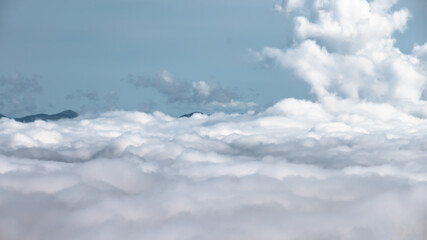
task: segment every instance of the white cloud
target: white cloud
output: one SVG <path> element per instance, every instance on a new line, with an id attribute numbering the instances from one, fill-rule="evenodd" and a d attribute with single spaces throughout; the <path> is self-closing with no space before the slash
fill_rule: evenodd
<path id="1" fill-rule="evenodd" d="M 418 60 L 423 58 L 422 46 L 416 46 L 413 55 L 406 55 L 394 46 L 395 41 L 392 36 L 393 32 L 405 30 L 409 13 L 407 9 L 397 10 L 391 9 L 395 1 L 381 0 L 370 1 L 362 0 L 335 0 L 325 1 L 317 0 L 312 2 L 315 18 L 312 22 L 305 16 L 295 16 L 295 23 L 296 43 L 292 48 L 285 50 L 269 47 L 264 48 L 258 55 L 261 61 L 275 62 L 284 67 L 293 69 L 299 77 L 311 85 L 313 92 L 321 102 L 326 97 L 335 96 L 357 100 L 365 100 L 377 102 L 400 102 L 405 101 L 410 105 L 425 105 L 425 87 L 427 79 L 425 73 L 425 62 L 421 64 Z"/>
<path id="2" fill-rule="evenodd" d="M 305 0 L 287 0 L 286 2 L 283 0 L 281 4 L 276 3 L 273 5 L 273 9 L 278 12 L 284 12 L 286 11 L 288 13 L 293 11 L 304 7 Z"/>
<path id="3" fill-rule="evenodd" d="M 4 119 L 0 121 L 0 210 L 2 214 L 0 225 L 1 239 L 70 239 L 74 238 L 95 239 L 115 238 L 190 239 L 199 238 L 216 239 L 239 238 L 259 239 L 267 237 L 271 239 L 319 239 L 322 235 L 332 239 L 356 239 L 366 236 L 371 239 L 406 238 L 425 238 L 427 169 L 424 159 L 426 120 L 414 117 L 389 105 L 337 100 L 323 104 L 287 98 L 258 115 L 254 113 L 229 115 L 221 113 L 190 118 L 173 118 L 162 113 L 110 112 L 93 119 L 81 117 L 77 119 L 23 124 Z"/>
<path id="4" fill-rule="evenodd" d="M 304 7 L 304 1 L 306 0 L 288 0 L 286 6 L 287 13 L 288 12 L 290 12 L 296 9 L 298 9 Z"/>
<path id="5" fill-rule="evenodd" d="M 283 12 L 283 6 L 279 4 L 274 4 L 273 7 L 274 10 L 278 12 Z"/>
<path id="6" fill-rule="evenodd" d="M 415 45 L 413 51 L 413 55 L 420 59 L 421 60 L 427 62 L 427 43 L 423 44 L 425 45 Z"/>

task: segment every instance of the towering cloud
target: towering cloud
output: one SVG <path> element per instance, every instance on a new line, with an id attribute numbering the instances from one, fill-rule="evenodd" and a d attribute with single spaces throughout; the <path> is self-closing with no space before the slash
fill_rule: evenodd
<path id="1" fill-rule="evenodd" d="M 412 55 L 403 54 L 395 45 L 394 32 L 398 31 L 403 32 L 410 14 L 407 9 L 393 10 L 394 0 L 377 0 L 373 1 L 359 0 L 316 0 L 307 2 L 314 11 L 307 16 L 295 16 L 295 43 L 293 47 L 285 50 L 269 47 L 264 48 L 258 56 L 262 60 L 273 60 L 283 67 L 293 69 L 300 78 L 310 84 L 313 92 L 321 102 L 326 98 L 335 97 L 357 100 L 366 100 L 374 102 L 404 102 L 425 107 L 425 86 L 427 78 L 425 74 L 426 64 L 423 60 L 425 56 L 425 46 L 416 46 Z M 425 114 L 425 110 L 419 109 L 423 114 Z M 313 21 L 308 17 L 313 17 Z"/>
<path id="2" fill-rule="evenodd" d="M 284 67 L 293 69 L 304 80 L 310 84 L 319 101 L 315 102 L 286 98 L 260 113 L 234 114 L 215 113 L 209 116 L 195 113 L 191 118 L 174 118 L 159 112 L 149 114 L 138 112 L 107 112 L 96 118 L 83 117 L 52 122 L 19 123 L 9 119 L 0 119 L 0 239 L 16 240 L 43 239 L 260 239 L 318 240 L 323 239 L 375 240 L 390 239 L 427 239 L 427 163 L 425 159 L 427 147 L 427 120 L 423 116 L 426 69 L 426 45 L 416 46 L 410 55 L 405 55 L 394 46 L 393 31 L 404 30 L 408 14 L 407 10 L 392 11 L 394 1 L 380 0 L 318 0 L 305 2 L 305 7 L 314 10 L 312 14 L 295 17 L 295 45 L 289 49 L 265 48 L 258 56 L 264 60 L 273 60 Z M 208 83 L 181 83 L 165 73 L 161 77 L 131 80 L 132 84 L 155 88 L 168 94 L 173 100 L 199 98 L 203 101 L 214 99 L 221 102 Z"/>

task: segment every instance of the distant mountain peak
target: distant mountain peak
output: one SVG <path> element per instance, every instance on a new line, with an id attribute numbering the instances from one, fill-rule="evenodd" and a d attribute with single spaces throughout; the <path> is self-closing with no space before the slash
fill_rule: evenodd
<path id="1" fill-rule="evenodd" d="M 40 114 L 31 115 L 23 117 L 17 118 L 11 118 L 9 119 L 14 119 L 14 120 L 19 122 L 26 123 L 33 122 L 37 120 L 50 121 L 56 121 L 62 119 L 72 119 L 77 117 L 78 113 L 74 111 L 70 110 L 68 110 L 55 114 L 50 114 L 52 115 L 42 113 Z M 0 118 L 9 118 L 1 114 L 0 113 Z"/>
<path id="2" fill-rule="evenodd" d="M 190 113 L 179 116 L 179 118 L 190 118 L 195 114 L 207 115 L 205 113 L 201 112 L 193 112 L 191 113 Z"/>

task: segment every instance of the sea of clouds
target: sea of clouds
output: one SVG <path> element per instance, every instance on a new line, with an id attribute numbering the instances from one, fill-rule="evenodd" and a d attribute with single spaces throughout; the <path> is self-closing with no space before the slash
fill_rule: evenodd
<path id="1" fill-rule="evenodd" d="M 284 99 L 264 111 L 241 114 L 216 113 L 209 116 L 196 113 L 192 118 L 175 118 L 159 112 L 152 113 L 117 111 L 104 113 L 99 116 L 49 122 L 20 123 L 9 119 L 0 119 L 0 240 L 111 239 L 233 239 L 346 240 L 427 239 L 427 127 L 425 94 L 427 45 L 416 45 L 412 54 L 403 54 L 394 45 L 393 32 L 404 30 L 409 14 L 407 10 L 391 10 L 395 0 L 309 0 L 293 2 L 282 14 L 295 14 L 295 44 L 289 49 L 265 48 L 256 55 L 261 60 L 295 70 L 296 74 L 311 85 L 317 101 Z"/>

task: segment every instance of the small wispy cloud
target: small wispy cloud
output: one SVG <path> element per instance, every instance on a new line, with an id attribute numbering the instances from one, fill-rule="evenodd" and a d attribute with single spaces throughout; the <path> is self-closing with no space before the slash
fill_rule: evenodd
<path id="1" fill-rule="evenodd" d="M 304 7 L 305 0 L 283 0 L 279 3 L 275 3 L 273 6 L 273 9 L 278 12 L 284 12 L 289 13 L 297 9 L 299 9 Z"/>
<path id="2" fill-rule="evenodd" d="M 12 115 L 16 116 L 19 115 L 23 115 L 33 113 L 38 109 L 38 105 L 36 103 L 37 96 L 41 94 L 43 90 L 43 88 L 40 82 L 41 78 L 37 76 L 30 77 L 19 74 L 14 74 L 10 75 L 6 75 L 0 76 L 0 111 L 4 114 Z"/>
<path id="3" fill-rule="evenodd" d="M 227 108 L 242 109 L 247 109 L 256 106 L 256 104 L 252 102 L 242 102 L 237 99 L 239 99 L 239 95 L 217 83 L 201 81 L 196 81 L 190 82 L 178 79 L 167 71 L 163 71 L 156 76 L 135 76 L 131 75 L 127 78 L 127 82 L 135 87 L 153 88 L 166 97 L 169 103 L 188 103 L 200 106 L 214 106 L 225 109 Z"/>
<path id="4" fill-rule="evenodd" d="M 71 101 L 75 103 L 80 104 L 79 110 L 81 113 L 92 112 L 98 112 L 116 110 L 118 106 L 119 97 L 117 91 L 113 90 L 101 94 L 95 90 L 82 89 L 78 89 L 71 93 L 65 95 L 65 100 Z"/>
<path id="5" fill-rule="evenodd" d="M 99 96 L 97 91 L 93 90 L 86 90 L 78 89 L 73 93 L 67 94 L 65 97 L 65 99 L 70 100 L 82 100 L 82 99 L 90 101 L 97 101 L 99 100 Z"/>

